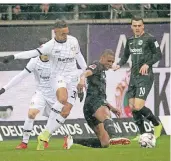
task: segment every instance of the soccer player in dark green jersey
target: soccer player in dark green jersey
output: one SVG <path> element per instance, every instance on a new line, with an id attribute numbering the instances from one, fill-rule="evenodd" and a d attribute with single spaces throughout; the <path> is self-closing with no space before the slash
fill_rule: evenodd
<path id="1" fill-rule="evenodd" d="M 151 89 L 154 79 L 152 67 L 153 63 L 154 64 L 161 59 L 162 56 L 159 44 L 158 43 L 154 36 L 144 31 L 144 23 L 142 18 L 133 17 L 131 21 L 131 27 L 134 34 L 132 37 L 127 39 L 127 41 L 123 56 L 121 58 L 120 62 L 114 67 L 114 71 L 118 69 L 126 63 L 130 55 L 131 55 L 132 64 L 130 81 L 128 89 L 129 102 L 129 106 L 132 108 L 132 112 L 134 120 L 138 127 L 141 134 L 145 133 L 144 122 L 144 117 L 153 123 L 154 127 L 154 134 L 157 139 L 161 134 L 162 126 L 162 125 L 156 118 L 153 114 L 151 110 L 145 106 L 145 101 Z M 135 140 L 139 139 L 137 137 Z"/>
<path id="2" fill-rule="evenodd" d="M 129 144 L 130 140 L 126 138 L 116 138 L 115 133 L 116 135 L 114 126 L 113 121 L 111 118 L 110 111 L 114 112 L 118 117 L 120 114 L 119 110 L 110 105 L 106 100 L 106 82 L 105 77 L 106 79 L 105 71 L 111 68 L 113 64 L 114 60 L 114 53 L 111 49 L 106 49 L 102 54 L 100 60 L 95 62 L 88 67 L 85 72 L 81 75 L 79 84 L 78 85 L 78 93 L 82 93 L 85 86 L 85 79 L 87 78 L 88 87 L 87 88 L 87 94 L 86 96 L 84 105 L 83 110 L 85 118 L 88 124 L 96 134 L 97 138 L 81 139 L 73 139 L 73 141 L 70 135 L 66 139 L 65 137 L 64 147 L 65 149 L 69 149 L 73 143 L 80 144 L 84 146 L 86 146 L 96 148 L 104 148 L 109 146 L 109 144 L 113 145 L 120 144 Z"/>

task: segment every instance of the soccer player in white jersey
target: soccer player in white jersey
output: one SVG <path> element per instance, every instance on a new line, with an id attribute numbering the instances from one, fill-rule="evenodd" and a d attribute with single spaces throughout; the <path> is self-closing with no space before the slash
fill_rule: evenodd
<path id="1" fill-rule="evenodd" d="M 16 84 L 20 83 L 23 79 L 30 75 L 30 73 L 34 73 L 36 84 L 36 91 L 31 100 L 29 108 L 28 115 L 25 121 L 23 131 L 23 137 L 22 142 L 15 148 L 18 149 L 26 149 L 28 144 L 34 121 L 36 116 L 39 112 L 44 110 L 44 114 L 45 113 L 47 117 L 50 112 L 49 112 L 56 101 L 55 92 L 52 88 L 50 84 L 50 65 L 49 60 L 47 56 L 42 55 L 39 57 L 38 55 L 36 58 L 32 58 L 28 63 L 24 70 L 17 75 L 0 90 L 0 95 L 16 85 Z M 44 143 L 45 149 L 48 145 L 48 141 Z"/>
<path id="2" fill-rule="evenodd" d="M 50 61 L 51 67 L 51 84 L 53 88 L 54 88 L 56 92 L 56 96 L 57 100 L 52 109 L 45 129 L 38 138 L 38 143 L 37 150 L 44 150 L 43 141 L 48 141 L 49 136 L 56 130 L 60 127 L 62 123 L 64 123 L 71 110 L 76 98 L 77 88 L 76 88 L 78 81 L 78 70 L 76 64 L 76 60 L 83 70 L 85 70 L 87 66 L 85 61 L 81 53 L 78 41 L 75 37 L 69 35 L 69 28 L 64 20 L 57 20 L 54 27 L 55 37 L 46 43 L 40 48 L 33 50 L 23 52 L 13 55 L 8 56 L 4 58 L 4 64 L 11 60 L 16 59 L 25 59 L 33 57 L 39 55 L 48 55 Z"/>

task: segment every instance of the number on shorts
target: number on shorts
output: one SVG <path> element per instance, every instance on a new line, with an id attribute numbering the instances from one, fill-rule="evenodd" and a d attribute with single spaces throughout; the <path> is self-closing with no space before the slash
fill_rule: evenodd
<path id="1" fill-rule="evenodd" d="M 76 91 L 73 91 L 73 96 L 72 94 L 71 98 L 75 98 L 76 100 Z"/>
<path id="2" fill-rule="evenodd" d="M 140 91 L 139 96 L 144 96 L 145 92 L 145 87 L 140 87 Z"/>

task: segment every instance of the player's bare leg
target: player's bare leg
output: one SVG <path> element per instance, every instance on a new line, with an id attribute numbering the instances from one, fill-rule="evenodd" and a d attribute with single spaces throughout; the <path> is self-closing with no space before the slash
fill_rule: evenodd
<path id="1" fill-rule="evenodd" d="M 36 116 L 40 111 L 37 109 L 29 109 L 28 116 L 25 121 L 24 126 L 23 135 L 23 139 L 21 143 L 17 146 L 16 145 L 16 149 L 27 149 L 27 145 L 30 137 L 33 126 L 34 120 Z"/>
<path id="2" fill-rule="evenodd" d="M 44 150 L 43 142 L 48 140 L 48 139 L 52 133 L 60 127 L 65 121 L 70 112 L 71 108 L 72 110 L 72 105 L 69 103 L 68 103 L 66 98 L 68 97 L 66 88 L 59 88 L 57 93 L 57 97 L 60 102 L 58 100 L 52 108 L 47 124 L 45 129 L 38 137 L 38 141 L 37 150 Z M 59 111 L 57 110 L 60 109 Z"/>
<path id="3" fill-rule="evenodd" d="M 121 137 L 123 138 L 117 138 L 115 135 L 115 129 L 113 125 L 113 121 L 110 116 L 110 112 L 108 108 L 106 106 L 102 106 L 95 112 L 94 116 L 100 121 L 103 122 L 104 126 L 104 128 L 107 132 L 110 137 L 110 144 L 113 145 L 121 144 L 124 145 L 130 144 L 130 140 L 127 138 Z"/>

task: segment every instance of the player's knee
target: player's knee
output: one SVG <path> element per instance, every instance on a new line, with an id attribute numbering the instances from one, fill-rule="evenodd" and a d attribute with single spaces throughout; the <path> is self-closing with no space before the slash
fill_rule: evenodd
<path id="1" fill-rule="evenodd" d="M 39 110 L 35 109 L 30 109 L 28 113 L 28 117 L 31 119 L 35 119 L 36 116 L 39 112 Z"/>
<path id="2" fill-rule="evenodd" d="M 145 104 L 145 100 L 137 98 L 135 98 L 134 107 L 135 110 L 139 111 Z"/>
<path id="3" fill-rule="evenodd" d="M 68 99 L 67 95 L 60 95 L 57 97 L 59 102 L 64 105 L 67 104 L 67 99 Z"/>
<path id="4" fill-rule="evenodd" d="M 58 101 L 62 104 L 65 105 L 67 103 L 68 97 L 67 89 L 63 87 L 58 89 L 56 94 L 57 96 Z"/>

